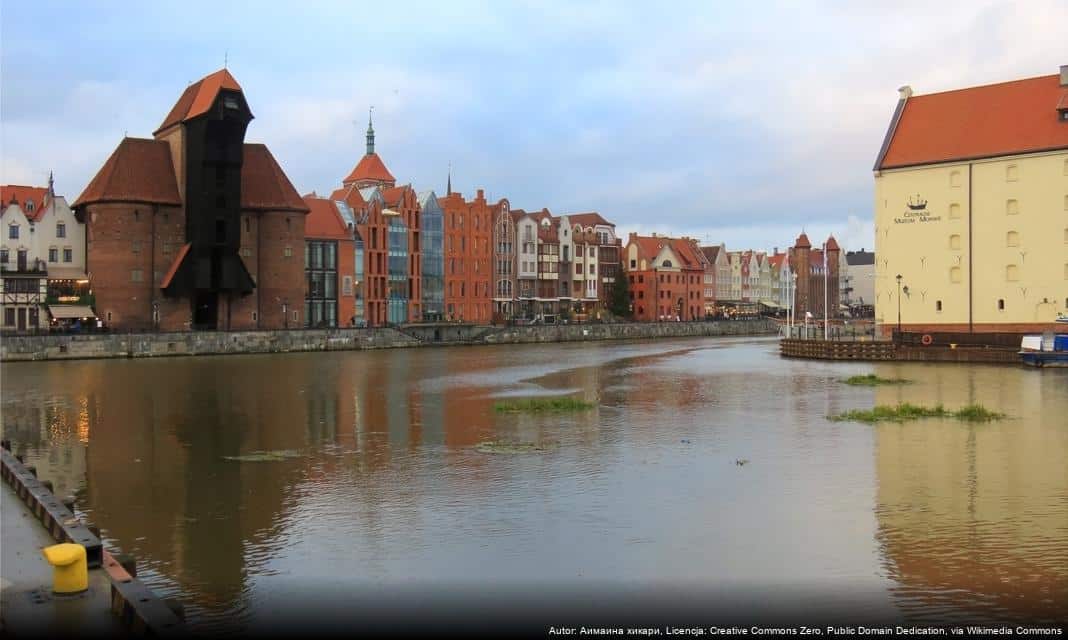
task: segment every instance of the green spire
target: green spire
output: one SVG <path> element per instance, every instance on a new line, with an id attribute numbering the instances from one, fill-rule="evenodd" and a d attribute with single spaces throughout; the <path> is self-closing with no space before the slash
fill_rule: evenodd
<path id="1" fill-rule="evenodd" d="M 374 148 L 374 138 L 375 136 L 373 128 L 372 119 L 373 105 L 369 109 L 369 113 L 368 128 L 366 133 L 367 155 L 371 155 L 375 153 Z"/>

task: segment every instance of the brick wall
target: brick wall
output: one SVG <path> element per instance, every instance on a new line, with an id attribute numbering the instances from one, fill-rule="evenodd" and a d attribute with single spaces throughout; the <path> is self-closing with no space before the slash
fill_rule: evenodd
<path id="1" fill-rule="evenodd" d="M 305 242 L 304 237 L 305 213 L 269 211 L 259 214 L 259 245 L 258 268 L 255 277 L 259 299 L 259 329 L 293 328 L 302 326 L 305 288 L 304 261 Z M 241 311 L 247 310 L 247 306 L 241 305 Z"/>

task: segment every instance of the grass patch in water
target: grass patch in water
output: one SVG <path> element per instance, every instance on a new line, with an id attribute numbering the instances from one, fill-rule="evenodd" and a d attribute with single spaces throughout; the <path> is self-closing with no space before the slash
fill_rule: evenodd
<path id="1" fill-rule="evenodd" d="M 555 397 L 553 398 L 531 398 L 513 401 L 497 402 L 494 406 L 495 411 L 512 413 L 525 412 L 575 412 L 589 410 L 595 407 L 594 404 L 572 397 Z"/>
<path id="2" fill-rule="evenodd" d="M 883 421 L 902 422 L 932 417 L 943 418 L 955 418 L 966 421 L 977 422 L 984 422 L 1002 418 L 1004 414 L 990 410 L 978 404 L 967 405 L 957 410 L 949 410 L 940 404 L 933 407 L 925 407 L 908 403 L 902 403 L 897 405 L 879 405 L 870 410 L 852 410 L 833 416 L 827 417 L 832 421 L 850 421 L 863 422 L 871 424 Z"/>
<path id="3" fill-rule="evenodd" d="M 911 381 L 899 378 L 881 378 L 874 374 L 869 374 L 865 375 L 857 375 L 841 380 L 842 383 L 855 386 L 871 386 L 905 384 L 911 383 Z"/>
<path id="4" fill-rule="evenodd" d="M 521 442 L 515 443 L 492 441 L 482 442 L 475 446 L 476 451 L 483 453 L 496 454 L 512 454 L 543 453 L 555 448 L 555 446 L 550 444 L 526 443 Z"/>
<path id="5" fill-rule="evenodd" d="M 232 456 L 223 456 L 223 460 L 243 462 L 258 462 L 277 461 L 301 457 L 302 455 L 298 451 L 292 450 L 273 450 L 271 451 L 254 451 L 247 454 Z"/>

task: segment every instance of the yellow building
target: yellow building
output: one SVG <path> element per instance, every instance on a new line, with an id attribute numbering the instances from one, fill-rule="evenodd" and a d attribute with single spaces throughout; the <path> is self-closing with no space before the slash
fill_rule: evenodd
<path id="1" fill-rule="evenodd" d="M 876 250 L 875 287 L 876 322 L 886 334 L 900 323 L 904 331 L 1035 332 L 1054 329 L 1058 314 L 1068 314 L 1068 66 L 1061 66 L 1060 74 L 913 97 L 911 87 L 900 88 L 900 98 L 874 169 Z"/>

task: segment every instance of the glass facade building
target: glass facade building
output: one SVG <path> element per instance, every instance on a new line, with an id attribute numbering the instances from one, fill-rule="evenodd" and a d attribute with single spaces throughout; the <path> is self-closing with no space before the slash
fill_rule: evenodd
<path id="1" fill-rule="evenodd" d="M 422 286 L 423 320 L 428 321 L 442 321 L 444 313 L 444 216 L 433 191 L 423 193 L 419 196 L 423 247 L 422 256 Z"/>
<path id="2" fill-rule="evenodd" d="M 409 321 L 408 313 L 410 297 L 408 259 L 409 255 L 408 246 L 408 229 L 399 215 L 388 215 L 388 273 L 387 322 L 391 324 L 403 324 Z"/>
<path id="3" fill-rule="evenodd" d="M 336 327 L 338 322 L 337 259 L 337 241 L 306 241 L 305 260 L 306 287 L 305 312 L 305 327 Z"/>

